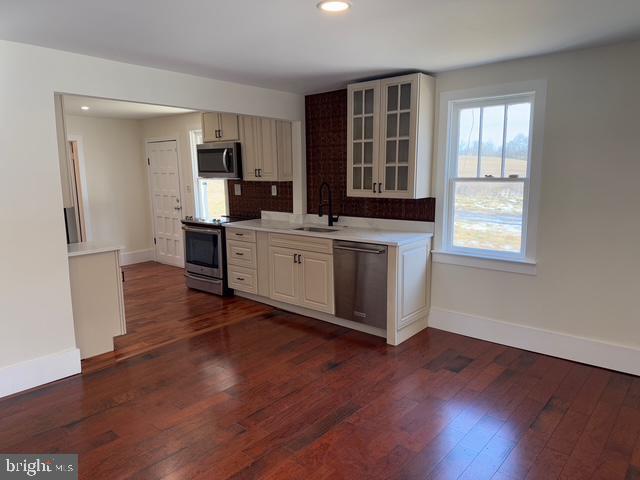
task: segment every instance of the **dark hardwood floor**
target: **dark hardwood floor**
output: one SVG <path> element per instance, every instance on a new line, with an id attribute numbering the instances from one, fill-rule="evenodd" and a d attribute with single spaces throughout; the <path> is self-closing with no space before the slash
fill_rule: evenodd
<path id="1" fill-rule="evenodd" d="M 80 375 L 0 401 L 0 451 L 25 453 L 64 452 L 79 454 L 81 479 L 215 479 L 238 478 L 298 479 L 572 479 L 640 479 L 640 378 L 574 363 L 432 329 L 428 329 L 396 348 L 387 346 L 382 339 L 260 305 L 243 299 L 221 299 L 185 290 L 175 269 L 149 264 L 127 268 L 127 309 L 132 337 L 119 339 L 120 352 Z"/>
<path id="2" fill-rule="evenodd" d="M 189 289 L 185 285 L 184 270 L 153 262 L 124 266 L 124 288 L 127 329 L 126 335 L 115 338 L 115 350 L 83 361 L 83 373 L 97 370 L 164 345 L 233 323 L 258 314 L 272 311 L 271 307 L 253 302 L 247 302 L 238 297 L 221 297 Z"/>

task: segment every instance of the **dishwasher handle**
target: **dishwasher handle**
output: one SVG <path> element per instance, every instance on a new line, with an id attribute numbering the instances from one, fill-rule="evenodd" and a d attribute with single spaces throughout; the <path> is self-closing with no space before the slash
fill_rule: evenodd
<path id="1" fill-rule="evenodd" d="M 382 247 L 378 249 L 370 249 L 355 247 L 336 245 L 334 245 L 334 249 L 337 250 L 342 250 L 358 252 L 365 253 L 374 254 L 379 255 L 377 254 L 382 254 L 386 252 L 386 248 Z"/>

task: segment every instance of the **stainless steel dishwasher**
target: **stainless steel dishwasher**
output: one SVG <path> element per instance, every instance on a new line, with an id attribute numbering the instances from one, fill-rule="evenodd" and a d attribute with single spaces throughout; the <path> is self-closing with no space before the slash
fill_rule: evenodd
<path id="1" fill-rule="evenodd" d="M 334 241 L 333 249 L 335 302 L 335 315 L 340 318 L 380 328 L 386 329 L 387 307 L 387 247 L 379 245 L 356 242 Z"/>

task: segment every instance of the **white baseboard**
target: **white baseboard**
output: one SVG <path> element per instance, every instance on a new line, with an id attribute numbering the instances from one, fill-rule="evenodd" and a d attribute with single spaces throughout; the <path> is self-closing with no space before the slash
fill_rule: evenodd
<path id="1" fill-rule="evenodd" d="M 120 264 L 124 266 L 134 264 L 151 261 L 155 259 L 154 253 L 154 249 L 145 249 L 143 250 L 139 250 L 127 252 L 120 252 Z"/>
<path id="2" fill-rule="evenodd" d="M 431 327 L 476 338 L 570 360 L 640 376 L 640 350 L 632 347 L 536 328 L 458 312 L 432 307 L 427 324 Z"/>
<path id="3" fill-rule="evenodd" d="M 65 350 L 0 368 L 0 398 L 9 395 L 67 377 L 81 372 L 80 350 L 76 348 Z"/>

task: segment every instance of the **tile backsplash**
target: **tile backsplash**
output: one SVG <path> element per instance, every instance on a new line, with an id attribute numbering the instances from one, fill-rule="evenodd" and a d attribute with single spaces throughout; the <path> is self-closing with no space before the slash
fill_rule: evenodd
<path id="1" fill-rule="evenodd" d="M 229 211 L 229 215 L 236 216 L 242 216 L 259 218 L 262 210 L 286 212 L 293 212 L 292 182 L 262 182 L 234 180 L 228 180 Z M 241 195 L 237 196 L 234 191 L 236 185 L 240 185 L 241 189 Z M 277 190 L 277 196 L 272 196 L 272 185 L 275 185 Z"/>
<path id="2" fill-rule="evenodd" d="M 347 89 L 306 96 L 305 101 L 307 174 L 307 212 L 317 214 L 319 201 L 319 186 L 325 181 L 329 183 L 333 192 L 334 212 L 347 216 L 426 221 L 434 221 L 435 213 L 435 198 L 430 198 L 413 200 L 401 199 L 391 199 L 357 198 L 346 196 L 347 159 Z"/>

